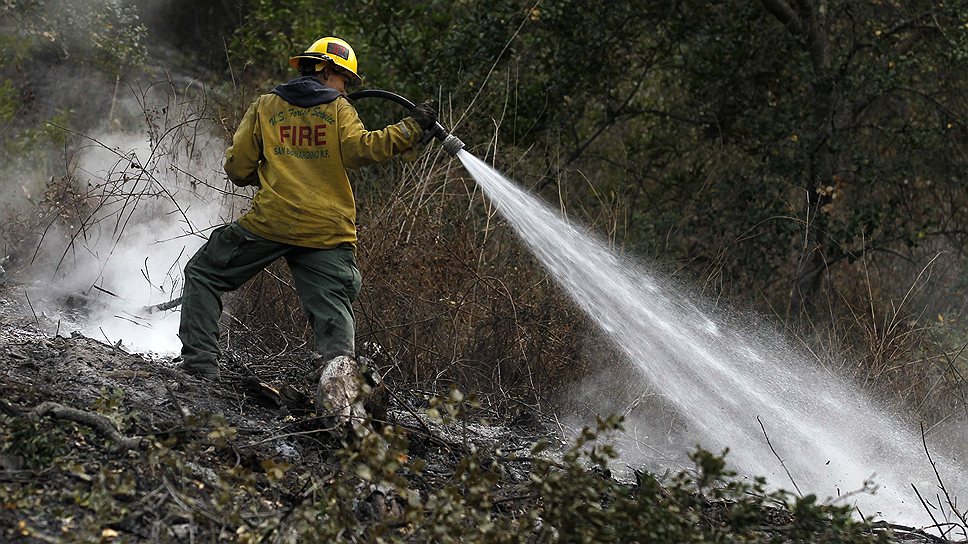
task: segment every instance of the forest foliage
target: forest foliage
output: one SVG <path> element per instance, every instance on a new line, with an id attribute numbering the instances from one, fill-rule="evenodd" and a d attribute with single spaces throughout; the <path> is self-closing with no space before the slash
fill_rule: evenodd
<path id="1" fill-rule="evenodd" d="M 606 218 L 614 224 L 602 225 L 623 247 L 684 269 L 715 293 L 762 293 L 754 303 L 775 309 L 783 317 L 822 312 L 821 298 L 862 302 L 851 294 L 858 259 L 902 283 L 939 250 L 960 258 L 965 242 L 965 62 L 968 57 L 968 7 L 963 2 L 737 1 L 519 2 L 357 2 L 350 4 L 291 1 L 251 3 L 230 44 L 236 60 L 256 82 L 286 78 L 285 57 L 322 34 L 340 34 L 356 44 L 368 83 L 414 97 L 437 97 L 464 139 L 495 155 L 496 162 L 548 195 L 563 194 L 569 208 L 581 208 L 589 218 Z M 960 284 L 964 275 L 960 265 L 954 279 Z"/>
<path id="2" fill-rule="evenodd" d="M 415 97 L 435 97 L 441 102 L 444 123 L 500 168 L 588 223 L 630 254 L 648 256 L 713 297 L 774 314 L 795 328 L 839 344 L 883 383 L 902 382 L 910 377 L 884 372 L 885 344 L 896 357 L 923 358 L 925 352 L 956 351 L 963 331 L 967 218 L 965 61 L 968 54 L 968 5 L 964 2 L 796 1 L 456 2 L 322 4 L 293 0 L 252 3 L 230 45 L 244 76 L 258 82 L 287 77 L 281 58 L 321 34 L 338 33 L 357 45 L 368 84 Z M 918 300 L 903 302 L 913 290 Z"/>
<path id="3" fill-rule="evenodd" d="M 251 98 L 294 75 L 285 61 L 323 35 L 338 35 L 355 46 L 366 85 L 440 103 L 441 120 L 477 154 L 600 234 L 608 244 L 706 295 L 711 304 L 770 316 L 811 347 L 835 352 L 848 377 L 880 391 L 929 425 L 964 420 L 968 215 L 968 1 L 816 0 L 453 0 L 316 0 L 0 0 L 0 263 L 11 272 L 30 274 L 39 233 L 58 220 L 81 224 L 96 204 L 83 197 L 71 160 L 90 131 L 117 128 L 119 96 L 162 82 L 187 101 L 185 89 L 204 87 L 204 117 L 227 141 Z M 459 166 L 433 147 L 412 164 L 396 162 L 352 174 L 359 206 L 364 289 L 357 306 L 361 352 L 375 349 L 389 382 L 437 392 L 455 386 L 478 393 L 489 411 L 518 419 L 550 405 L 566 409 L 575 387 L 594 372 L 627 368 L 500 220 Z M 448 480 L 425 495 L 408 495 L 398 464 L 410 451 L 390 429 L 384 437 L 399 450 L 373 443 L 340 448 L 335 455 L 359 472 L 335 471 L 325 492 L 309 503 L 292 481 L 288 506 L 297 534 L 345 533 L 402 542 L 408 538 L 524 542 L 571 533 L 576 541 L 625 540 L 652 530 L 654 541 L 808 540 L 827 530 L 827 541 L 861 542 L 886 538 L 851 518 L 850 511 L 735 480 L 720 457 L 697 450 L 693 468 L 660 485 L 646 476 L 631 487 L 597 475 L 615 455 L 597 436 L 620 425 L 603 419 L 599 430 L 586 430 L 561 461 L 546 461 L 536 448 L 529 478 L 509 495 L 498 484 L 503 470 L 481 451 L 462 457 Z M 223 328 L 239 351 L 277 353 L 306 344 L 310 334 L 283 266 L 274 266 L 236 294 Z M 216 474 L 213 509 L 241 521 L 258 493 L 282 493 L 272 476 L 243 470 Z M 361 526 L 346 507 L 363 481 L 389 486 L 409 498 L 401 519 Z M 42 434 L 33 427 L 0 431 L 6 454 L 45 457 L 55 467 L 78 427 Z M 185 444 L 154 442 L 145 470 L 166 477 L 202 450 L 229 459 L 232 449 L 215 439 Z M 395 107 L 361 101 L 358 108 L 371 128 L 406 114 Z M 113 481 L 102 480 L 103 511 L 88 508 L 94 536 L 102 516 L 118 514 Z M 237 521 L 255 541 L 266 540 L 283 525 L 263 516 L 261 526 Z M 7 504 L 32 504 L 38 494 L 27 486 L 0 497 Z M 293 470 L 292 480 L 301 485 L 312 478 Z M 154 113 L 145 110 L 143 122 L 151 133 Z M 184 489 L 201 502 L 207 492 Z"/>
<path id="4" fill-rule="evenodd" d="M 775 315 L 800 333 L 833 340 L 872 374 L 881 374 L 886 351 L 923 362 L 925 350 L 936 350 L 927 366 L 942 364 L 965 330 L 961 320 L 968 270 L 963 254 L 968 230 L 965 65 L 968 58 L 968 1 L 824 0 L 653 0 L 603 1 L 428 0 L 416 2 L 275 0 L 138 2 L 87 0 L 63 11 L 50 0 L 6 0 L 0 8 L 4 29 L 0 70 L 0 115 L 4 120 L 2 151 L 12 165 L 37 152 L 41 181 L 64 176 L 62 153 L 44 153 L 38 141 L 65 149 L 73 136 L 57 126 L 81 132 L 103 122 L 120 88 L 149 74 L 162 79 L 171 64 L 210 84 L 226 138 L 251 97 L 292 76 L 286 60 L 322 35 L 340 35 L 354 45 L 367 86 L 385 88 L 415 99 L 437 98 L 442 120 L 478 154 L 596 230 L 622 251 L 657 264 L 718 301 Z M 468 387 L 501 374 L 515 387 L 534 380 L 531 365 L 548 371 L 539 398 L 582 375 L 586 367 L 588 327 L 507 233 L 495 228 L 485 208 L 467 204 L 477 193 L 435 157 L 410 166 L 397 164 L 356 174 L 369 296 L 387 308 L 363 307 L 361 332 L 407 362 L 400 374 L 456 368 L 449 380 Z M 364 118 L 375 125 L 404 114 L 381 104 L 360 103 Z M 77 87 L 98 77 L 106 82 L 82 106 L 75 99 Z M 8 253 L 18 242 L 8 226 L 3 233 Z M 306 334 L 305 324 L 296 318 L 286 334 Z M 447 313 L 457 299 L 470 305 L 465 313 Z M 885 374 L 878 380 L 903 382 L 905 375 Z M 450 355 L 435 349 L 452 343 Z"/>

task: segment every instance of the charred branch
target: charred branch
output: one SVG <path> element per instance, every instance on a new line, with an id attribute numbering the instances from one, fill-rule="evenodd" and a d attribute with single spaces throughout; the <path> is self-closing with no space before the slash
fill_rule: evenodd
<path id="1" fill-rule="evenodd" d="M 55 419 L 69 421 L 89 427 L 113 442 L 117 451 L 122 452 L 139 448 L 142 439 L 138 437 L 128 437 L 121 434 L 111 421 L 104 416 L 86 411 L 65 406 L 56 402 L 44 401 L 31 410 L 28 416 L 39 419 L 46 416 Z"/>

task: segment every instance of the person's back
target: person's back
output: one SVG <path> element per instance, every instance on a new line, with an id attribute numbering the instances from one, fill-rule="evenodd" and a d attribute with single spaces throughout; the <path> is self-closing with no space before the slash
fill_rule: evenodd
<path id="1" fill-rule="evenodd" d="M 304 76 L 278 86 L 271 93 L 258 97 L 244 117 L 226 156 L 225 170 L 231 180 L 238 185 L 260 185 L 250 210 L 239 222 L 247 230 L 274 241 L 306 247 L 329 248 L 356 243 L 356 217 L 355 202 L 346 169 L 384 161 L 414 147 L 423 130 L 411 117 L 379 131 L 367 131 L 353 106 L 338 90 L 325 86 L 314 76 Z"/>
<path id="2" fill-rule="evenodd" d="M 214 230 L 206 244 L 192 257 L 185 269 L 179 335 L 183 343 L 181 370 L 207 379 L 219 379 L 218 320 L 222 310 L 221 294 L 236 289 L 278 258 L 285 258 L 291 271 L 295 288 L 314 332 L 315 361 L 318 366 L 335 361 L 340 368 L 355 368 L 355 322 L 352 306 L 360 290 L 361 278 L 355 261 L 356 227 L 355 199 L 345 170 L 384 160 L 413 149 L 425 131 L 436 125 L 436 112 L 428 102 L 412 109 L 408 118 L 378 131 L 367 131 L 345 93 L 346 86 L 360 83 L 355 54 L 346 42 L 332 37 L 318 40 L 307 51 L 289 59 L 302 75 L 257 98 L 246 112 L 226 153 L 225 171 L 233 184 L 258 186 L 251 208 L 240 220 Z"/>

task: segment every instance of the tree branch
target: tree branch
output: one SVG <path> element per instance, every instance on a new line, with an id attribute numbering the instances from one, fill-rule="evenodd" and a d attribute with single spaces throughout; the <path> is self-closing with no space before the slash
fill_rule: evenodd
<path id="1" fill-rule="evenodd" d="M 121 434 L 111 421 L 101 415 L 65 406 L 56 402 L 44 401 L 29 412 L 30 417 L 37 418 L 47 416 L 57 419 L 71 421 L 91 428 L 113 441 L 117 450 L 123 452 L 140 447 L 141 439 L 137 437 L 127 437 Z"/>

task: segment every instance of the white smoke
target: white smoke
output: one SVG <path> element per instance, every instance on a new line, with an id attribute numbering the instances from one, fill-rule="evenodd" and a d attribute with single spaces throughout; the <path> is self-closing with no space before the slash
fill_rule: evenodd
<path id="1" fill-rule="evenodd" d="M 79 331 L 85 335 L 123 345 L 131 350 L 170 354 L 179 351 L 177 311 L 146 315 L 143 308 L 179 297 L 182 284 L 182 272 L 187 261 L 204 242 L 212 227 L 233 220 L 246 200 L 236 195 L 222 172 L 225 143 L 200 107 L 204 95 L 177 93 L 169 86 L 158 86 L 159 90 L 118 101 L 119 115 L 108 121 L 103 129 L 86 135 L 68 165 L 79 200 L 69 220 L 53 220 L 41 244 L 41 259 L 33 268 L 35 296 L 46 303 L 43 309 L 61 321 L 61 332 Z M 64 300 L 70 300 L 76 311 L 64 313 Z"/>

